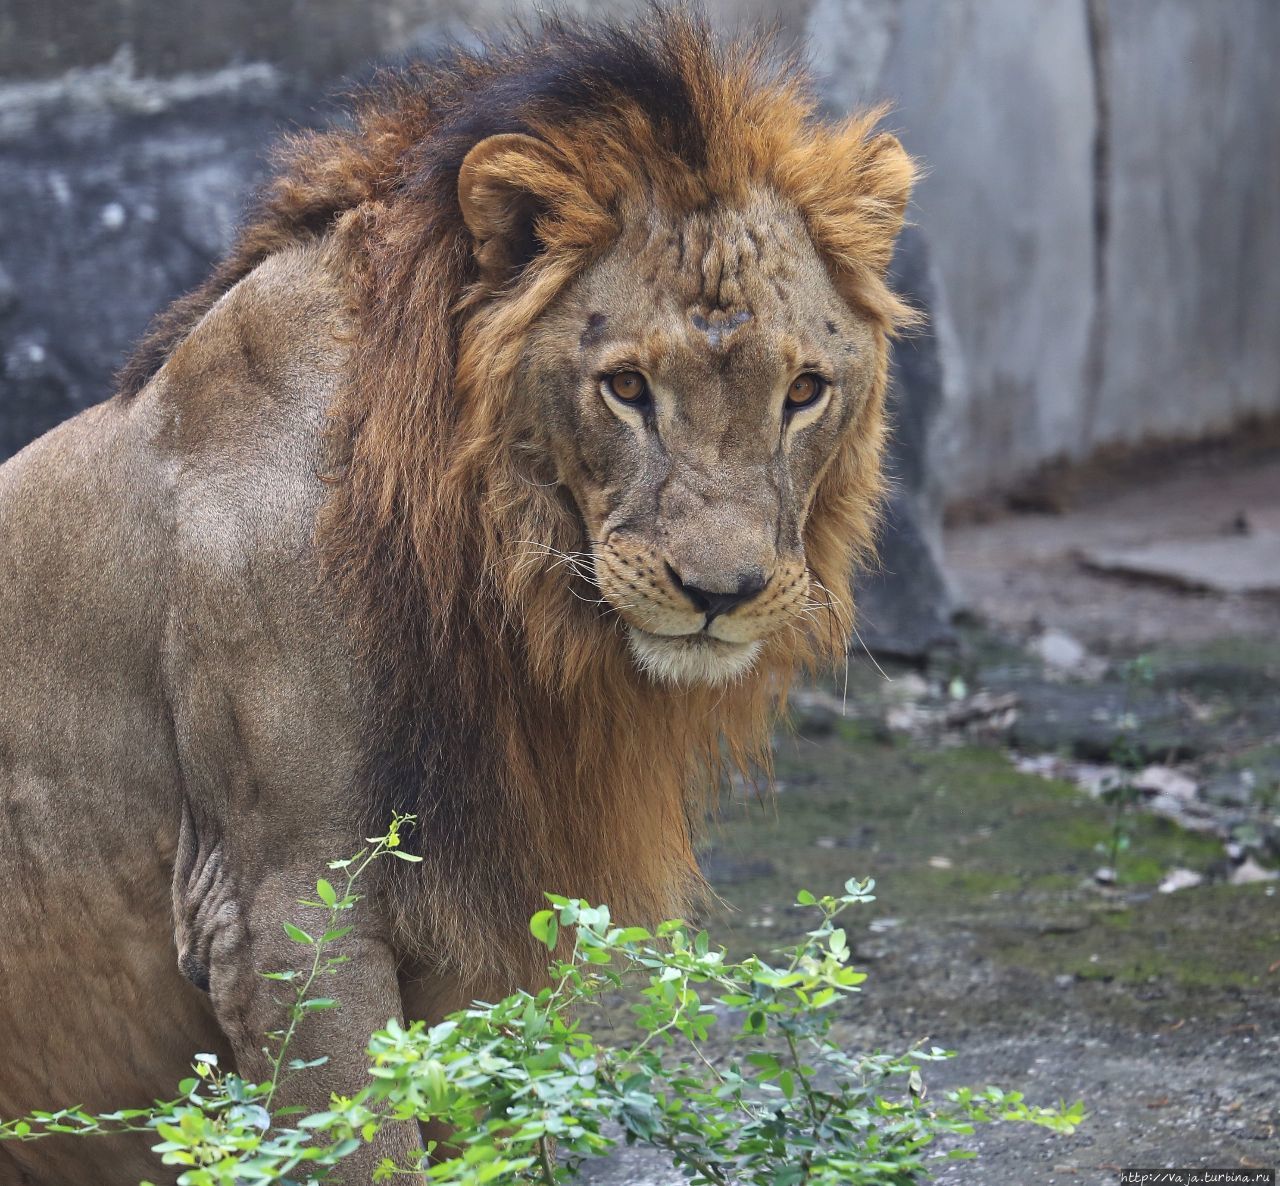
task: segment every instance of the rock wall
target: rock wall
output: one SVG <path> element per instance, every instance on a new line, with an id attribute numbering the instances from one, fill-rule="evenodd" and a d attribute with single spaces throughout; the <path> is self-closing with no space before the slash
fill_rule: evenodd
<path id="1" fill-rule="evenodd" d="M 261 5 L 248 0 L 99 0 L 83 10 L 70 0 L 16 0 L 0 8 L 0 460 L 61 420 L 110 394 L 113 375 L 155 312 L 200 281 L 228 245 L 241 210 L 265 171 L 268 148 L 284 129 L 327 122 L 336 112 L 326 97 L 369 72 L 372 61 L 431 51 L 447 38 L 469 39 L 471 26 L 491 29 L 534 4 L 507 0 L 312 0 L 306 5 Z M 799 37 L 808 5 L 782 5 L 774 0 L 712 0 L 710 10 L 724 26 L 774 19 Z M 562 9 L 598 12 L 638 8 L 642 0 L 567 0 Z"/>
<path id="2" fill-rule="evenodd" d="M 888 98 L 897 105 L 891 123 L 928 167 L 912 213 L 924 236 L 898 266 L 932 315 L 929 334 L 903 344 L 897 365 L 895 469 L 900 483 L 885 540 L 885 572 L 866 587 L 867 624 L 882 648 L 905 649 L 944 633 L 946 594 L 935 547 L 940 502 L 1008 484 L 1052 457 L 1080 457 L 1105 444 L 1226 429 L 1252 413 L 1280 412 L 1280 93 L 1271 64 L 1280 46 L 1280 4 L 1265 0 L 800 0 L 708 0 L 715 21 L 731 28 L 773 19 L 788 33 L 808 33 L 830 111 Z M 334 114 L 322 97 L 376 58 L 431 50 L 443 37 L 497 24 L 508 0 L 377 0 L 263 7 L 244 0 L 101 0 L 83 11 L 66 0 L 15 0 L 0 11 L 0 459 L 61 419 L 110 393 L 111 376 L 153 312 L 199 280 L 228 242 L 240 209 L 264 170 L 266 147 L 282 128 L 324 122 Z M 571 0 L 568 8 L 628 10 L 641 0 Z"/>
<path id="3" fill-rule="evenodd" d="M 200 281 L 229 241 L 243 204 L 265 167 L 264 148 L 281 126 L 309 118 L 314 105 L 270 66 L 255 65 L 161 82 L 134 78 L 127 55 L 110 64 L 56 82 L 10 86 L 0 93 L 0 459 L 61 420 L 110 394 L 112 375 L 155 311 Z"/>
<path id="4" fill-rule="evenodd" d="M 1036 0 L 818 0 L 808 22 L 814 54 L 834 109 L 886 97 L 896 104 L 890 121 L 929 169 L 912 214 L 929 235 L 955 335 L 943 342 L 947 397 L 936 438 L 936 466 L 951 498 L 1006 484 L 1050 457 L 1080 458 L 1101 446 L 1228 429 L 1252 413 L 1280 413 L 1280 335 L 1275 332 L 1280 263 L 1280 94 L 1273 68 L 1280 41 L 1280 7 L 1271 0 Z"/>
<path id="5" fill-rule="evenodd" d="M 930 465 L 949 499 L 1008 484 L 1051 457 L 1081 457 L 1103 445 L 1223 430 L 1251 415 L 1280 412 L 1280 94 L 1272 65 L 1280 44 L 1280 5 L 1270 0 L 871 0 L 715 0 L 709 7 L 725 26 L 776 18 L 789 32 L 807 31 L 831 110 L 888 97 L 897 105 L 891 123 L 928 166 L 912 215 L 927 234 L 950 324 L 939 329 L 945 392 Z M 103 0 L 73 15 L 70 0 L 15 0 L 0 13 L 0 454 L 109 390 L 110 374 L 153 310 L 196 281 L 226 241 L 240 203 L 261 172 L 263 147 L 279 127 L 326 118 L 320 96 L 374 57 L 421 51 L 472 22 L 492 26 L 509 6 L 502 0 L 374 0 L 358 6 L 319 0 L 305 8 L 184 0 Z M 639 0 L 610 0 L 606 8 L 627 9 Z"/>

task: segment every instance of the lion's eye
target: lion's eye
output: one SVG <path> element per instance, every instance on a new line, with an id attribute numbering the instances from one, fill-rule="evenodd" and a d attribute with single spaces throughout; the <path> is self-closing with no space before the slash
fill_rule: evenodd
<path id="1" fill-rule="evenodd" d="M 648 394 L 647 384 L 643 376 L 635 371 L 621 371 L 607 377 L 605 383 L 608 393 L 624 403 L 635 404 L 642 402 Z"/>
<path id="2" fill-rule="evenodd" d="M 821 376 L 811 373 L 804 373 L 794 379 L 787 392 L 786 401 L 789 410 L 800 409 L 814 404 L 821 396 L 826 388 L 826 381 Z"/>

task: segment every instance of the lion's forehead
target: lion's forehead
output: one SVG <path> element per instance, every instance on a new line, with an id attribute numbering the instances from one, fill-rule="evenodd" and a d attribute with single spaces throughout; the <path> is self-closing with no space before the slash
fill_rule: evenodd
<path id="1" fill-rule="evenodd" d="M 754 319 L 757 326 L 784 323 L 795 313 L 796 297 L 825 273 L 797 214 L 772 202 L 762 201 L 741 209 L 720 207 L 673 221 L 652 215 L 623 240 L 621 256 L 626 257 L 627 238 L 635 245 L 632 265 L 648 287 L 653 305 L 665 312 L 700 316 L 716 328 L 731 332 L 746 315 Z M 706 334 L 708 325 L 697 325 Z"/>
<path id="2" fill-rule="evenodd" d="M 795 287 L 802 281 L 806 263 L 818 261 L 797 218 L 766 204 L 742 210 L 722 209 L 689 217 L 673 224 L 655 220 L 644 227 L 644 239 L 634 262 L 651 282 L 659 304 L 731 314 L 748 312 L 759 318 L 784 313 L 794 299 Z"/>
<path id="3" fill-rule="evenodd" d="M 580 285 L 571 312 L 583 349 L 606 348 L 613 342 L 641 350 L 638 360 L 657 366 L 675 361 L 720 371 L 771 366 L 783 371 L 814 362 L 814 355 L 839 351 L 841 334 L 857 336 L 846 305 L 837 293 L 797 214 L 775 203 L 760 201 L 744 208 L 717 208 L 672 221 L 652 212 L 633 221 L 613 249 Z"/>

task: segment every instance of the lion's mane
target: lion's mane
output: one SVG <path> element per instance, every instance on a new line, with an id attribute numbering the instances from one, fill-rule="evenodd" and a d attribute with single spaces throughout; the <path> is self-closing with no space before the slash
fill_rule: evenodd
<path id="1" fill-rule="evenodd" d="M 545 889 L 594 898 L 633 920 L 682 912 L 701 884 L 691 842 L 724 773 L 767 766 L 768 724 L 796 664 L 842 655 L 853 623 L 849 582 L 856 560 L 870 553 L 880 482 L 884 365 L 859 422 L 822 478 L 804 531 L 808 561 L 831 607 L 810 637 L 793 632 L 769 645 L 759 675 L 727 689 L 656 687 L 634 669 L 618 625 L 552 554 L 583 548 L 576 512 L 545 480 L 530 444 L 537 434 L 513 381 L 528 329 L 559 291 L 618 237 L 621 211 L 643 186 L 647 201 L 678 215 L 770 187 L 796 206 L 843 294 L 886 336 L 912 316 L 881 281 L 901 214 L 912 167 L 875 129 L 878 112 L 829 126 L 817 120 L 801 67 L 756 45 L 721 46 L 690 16 L 655 12 L 636 27 L 599 29 L 551 20 L 503 45 L 449 54 L 381 76 L 359 99 L 351 126 L 293 138 L 228 257 L 206 284 L 162 315 L 121 376 L 125 398 L 139 390 L 218 297 L 275 251 L 329 236 L 349 274 L 355 339 L 340 396 L 331 410 L 332 486 L 316 532 L 324 576 L 364 661 L 372 722 L 358 802 L 370 826 L 381 827 L 392 809 L 416 813 L 420 863 L 390 888 L 400 928 L 443 965 L 472 972 L 477 992 L 537 978 L 541 962 L 525 928 Z M 538 198 L 529 260 L 502 289 L 486 281 L 457 203 L 460 162 L 480 139 L 503 132 L 523 132 L 548 144 L 560 167 L 534 166 L 514 181 Z"/>

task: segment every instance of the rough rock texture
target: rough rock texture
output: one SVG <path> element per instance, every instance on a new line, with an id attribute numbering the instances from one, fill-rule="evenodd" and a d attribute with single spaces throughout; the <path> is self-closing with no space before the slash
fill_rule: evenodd
<path id="1" fill-rule="evenodd" d="M 436 44 L 445 33 L 465 36 L 471 28 L 492 29 L 513 15 L 527 15 L 536 5 L 530 0 L 311 0 L 304 3 L 263 3 L 257 0 L 99 0 L 69 20 L 70 0 L 9 0 L 0 10 L 0 78 L 45 78 L 72 68 L 100 66 L 113 58 L 121 46 L 131 46 L 143 74 L 165 76 L 187 71 L 205 71 L 245 62 L 267 61 L 293 76 L 322 82 L 378 58 Z M 701 7 L 720 25 L 753 27 L 775 21 L 785 33 L 801 33 L 810 0 L 705 0 Z M 600 14 L 637 9 L 645 0 L 559 0 L 557 11 Z"/>
<path id="2" fill-rule="evenodd" d="M 1005 485 L 1049 458 L 1080 458 L 1101 446 L 1231 428 L 1249 413 L 1280 413 L 1280 337 L 1273 332 L 1280 278 L 1280 89 L 1274 85 L 1274 58 L 1280 47 L 1280 7 L 1266 0 L 1210 5 L 1194 0 L 874 0 L 817 0 L 808 24 L 817 65 L 829 78 L 828 99 L 837 108 L 888 96 L 897 106 L 891 122 L 930 169 L 915 202 L 915 218 L 927 228 L 956 334 L 945 345 L 950 397 L 943 414 L 937 463 L 949 498 Z"/>
<path id="3" fill-rule="evenodd" d="M 810 29 L 820 68 L 831 77 L 831 98 L 845 106 L 887 96 L 896 106 L 889 122 L 930 170 L 917 191 L 912 216 L 927 229 L 955 328 L 954 347 L 945 362 L 957 371 L 959 399 L 945 410 L 938 459 L 948 489 L 979 489 L 992 475 L 1021 473 L 1060 448 L 1077 446 L 1078 414 L 1085 384 L 1094 284 L 1092 178 L 1094 103 L 1086 21 L 1082 0 L 1050 0 L 1029 6 L 1020 0 L 963 0 L 942 6 L 929 0 L 880 0 L 870 7 L 879 15 L 883 48 L 875 75 L 858 77 L 866 52 L 840 33 L 851 12 L 866 20 L 864 0 L 823 0 L 814 11 Z"/>
<path id="4" fill-rule="evenodd" d="M 65 82 L 8 87 L 0 96 L 0 362 L 0 459 L 61 420 L 110 394 L 112 375 L 155 311 L 200 280 L 227 245 L 243 203 L 265 167 L 264 147 L 279 129 L 307 118 L 313 106 L 268 67 L 249 67 L 161 83 L 134 80 L 124 59 L 108 67 L 80 73 Z"/>
<path id="5" fill-rule="evenodd" d="M 899 242 L 892 268 L 895 287 L 911 304 L 927 313 L 928 322 L 895 345 L 890 390 L 892 433 L 886 467 L 893 487 L 879 546 L 879 568 L 860 579 L 856 592 L 859 617 L 859 642 L 874 652 L 915 658 L 952 641 L 952 602 L 941 560 L 941 498 L 930 458 L 934 423 L 943 400 L 943 375 L 936 328 L 946 324 L 946 313 L 937 295 L 925 238 L 917 228 L 907 228 Z"/>

